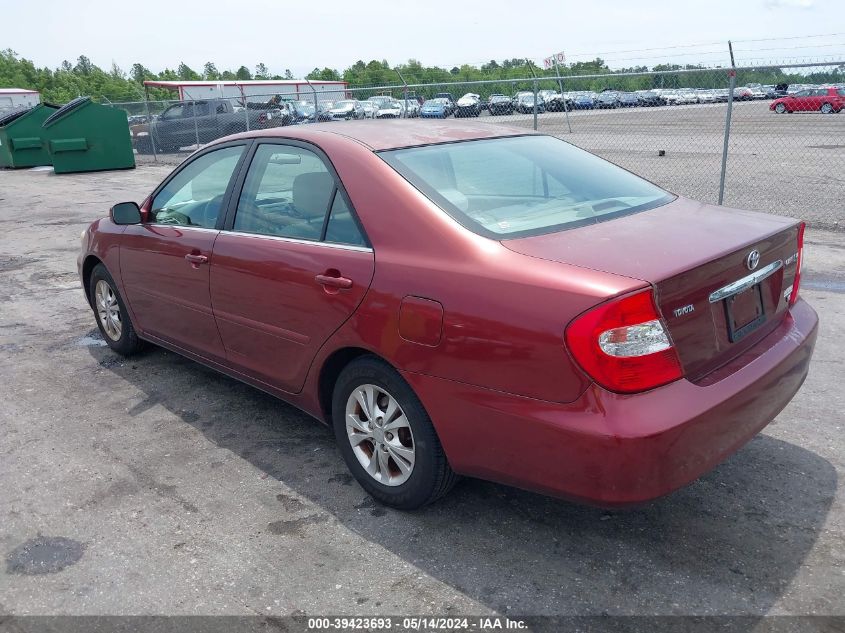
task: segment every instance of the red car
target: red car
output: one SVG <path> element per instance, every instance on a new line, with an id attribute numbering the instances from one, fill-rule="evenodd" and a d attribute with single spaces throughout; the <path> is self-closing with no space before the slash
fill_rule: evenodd
<path id="1" fill-rule="evenodd" d="M 792 399 L 807 375 L 817 331 L 816 312 L 798 296 L 804 224 L 789 218 L 712 206 L 679 197 L 557 138 L 484 124 L 394 122 L 266 129 L 223 139 L 187 158 L 142 204 L 119 203 L 84 232 L 78 272 L 107 344 L 119 354 L 132 354 L 148 340 L 284 399 L 334 428 L 341 452 L 358 482 L 380 502 L 412 509 L 445 495 L 458 475 L 469 475 L 601 505 L 633 504 L 661 496 L 698 478 L 750 440 Z"/>
<path id="2" fill-rule="evenodd" d="M 805 89 L 790 95 L 773 100 L 770 105 L 770 110 L 780 113 L 805 112 L 811 111 L 827 114 L 840 112 L 845 106 L 845 87 L 831 87 L 829 88 Z"/>

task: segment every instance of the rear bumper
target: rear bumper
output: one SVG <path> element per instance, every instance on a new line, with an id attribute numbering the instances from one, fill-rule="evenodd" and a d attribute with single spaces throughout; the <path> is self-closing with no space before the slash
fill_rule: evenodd
<path id="1" fill-rule="evenodd" d="M 603 506 L 636 504 L 660 497 L 700 477 L 740 448 L 772 420 L 795 395 L 807 375 L 817 333 L 818 317 L 808 304 L 799 300 L 778 328 L 737 361 L 737 368 L 724 368 L 725 377 L 711 385 L 701 386 L 682 380 L 642 394 L 624 395 L 611 393 L 593 385 L 577 401 L 564 405 L 540 401 L 423 375 L 404 373 L 430 414 L 455 472 Z"/>

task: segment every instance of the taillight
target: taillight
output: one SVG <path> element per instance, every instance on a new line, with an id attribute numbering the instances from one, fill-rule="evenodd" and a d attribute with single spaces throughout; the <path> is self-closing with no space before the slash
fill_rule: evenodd
<path id="1" fill-rule="evenodd" d="M 680 379 L 683 374 L 676 351 L 657 310 L 651 289 L 609 301 L 586 312 L 570 323 L 565 332 L 565 339 L 569 350 L 575 359 L 593 380 L 611 391 L 629 393 L 644 391 Z"/>
<path id="2" fill-rule="evenodd" d="M 789 305 L 792 306 L 797 302 L 799 290 L 801 270 L 803 265 L 803 247 L 805 227 L 805 223 L 801 222 L 798 227 L 797 246 L 797 256 L 795 276 L 794 277 L 792 287 L 792 291 L 789 297 Z"/>

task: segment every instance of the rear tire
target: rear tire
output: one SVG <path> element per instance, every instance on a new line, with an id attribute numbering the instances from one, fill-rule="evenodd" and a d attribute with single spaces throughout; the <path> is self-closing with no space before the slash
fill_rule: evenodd
<path id="1" fill-rule="evenodd" d="M 430 418 L 410 386 L 391 366 L 374 356 L 364 356 L 355 360 L 342 371 L 334 387 L 332 406 L 333 427 L 340 451 L 350 471 L 362 487 L 374 498 L 386 505 L 405 510 L 415 509 L 435 501 L 449 492 L 458 478 L 451 469 Z"/>
<path id="2" fill-rule="evenodd" d="M 833 114 L 835 111 L 831 103 L 825 102 L 827 103 L 823 103 L 820 109 L 820 112 L 824 114 Z"/>
<path id="3" fill-rule="evenodd" d="M 89 283 L 89 295 L 97 324 L 104 339 L 110 348 L 121 355 L 128 356 L 135 354 L 144 347 L 144 343 L 137 335 L 128 313 L 124 302 L 113 279 L 103 264 L 99 264 L 93 269 Z"/>

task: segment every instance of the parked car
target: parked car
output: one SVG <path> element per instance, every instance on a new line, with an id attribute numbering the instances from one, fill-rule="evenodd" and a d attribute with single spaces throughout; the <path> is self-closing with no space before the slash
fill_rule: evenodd
<path id="1" fill-rule="evenodd" d="M 587 92 L 580 92 L 575 94 L 573 101 L 573 105 L 574 109 L 593 109 L 596 104 L 597 95 L 595 93 Z"/>
<path id="2" fill-rule="evenodd" d="M 533 114 L 535 110 L 535 98 L 533 93 L 529 92 L 530 93 L 525 93 L 519 96 L 516 107 L 516 111 L 525 114 Z M 538 95 L 536 99 L 536 110 L 538 114 L 545 112 L 545 105 L 541 97 Z"/>
<path id="3" fill-rule="evenodd" d="M 825 114 L 838 113 L 845 108 L 845 88 L 830 87 L 826 88 L 805 89 L 794 94 L 776 99 L 769 106 L 770 110 L 780 113 L 804 112 L 817 111 Z"/>
<path id="4" fill-rule="evenodd" d="M 600 108 L 617 108 L 619 105 L 619 93 L 615 91 L 602 91 L 597 97 L 595 107 Z"/>
<path id="5" fill-rule="evenodd" d="M 677 90 L 674 103 L 676 105 L 685 105 L 696 104 L 700 102 L 699 96 L 697 90 L 689 88 Z"/>
<path id="6" fill-rule="evenodd" d="M 288 102 L 285 107 L 292 117 L 294 123 L 305 123 L 316 122 L 317 118 L 315 107 L 313 101 L 300 100 L 302 101 L 298 101 Z"/>
<path id="7" fill-rule="evenodd" d="M 184 147 L 207 143 L 227 135 L 252 129 L 259 129 L 287 125 L 293 122 L 293 117 L 276 104 L 269 105 L 253 104 L 257 107 L 237 112 L 229 99 L 209 99 L 175 103 L 164 110 L 160 115 L 149 122 L 130 126 L 130 131 L 133 147 L 141 154 L 152 153 L 154 140 L 156 152 L 174 152 Z"/>
<path id="8" fill-rule="evenodd" d="M 716 97 L 715 90 L 707 89 L 697 89 L 696 92 L 699 103 L 716 103 Z"/>
<path id="9" fill-rule="evenodd" d="M 393 97 L 385 95 L 376 95 L 368 98 L 366 101 L 374 105 L 376 111 L 383 105 L 390 102 L 394 100 Z"/>
<path id="10" fill-rule="evenodd" d="M 662 105 L 665 103 L 657 93 L 653 91 L 637 91 L 637 98 L 640 106 L 653 107 Z"/>
<path id="11" fill-rule="evenodd" d="M 632 92 L 620 92 L 618 98 L 620 107 L 635 107 L 640 105 L 639 101 L 636 94 Z"/>
<path id="12" fill-rule="evenodd" d="M 441 98 L 448 99 L 448 100 L 451 104 L 455 104 L 456 100 L 451 93 L 447 92 L 439 92 L 441 93 L 436 93 L 433 98 Z"/>
<path id="13" fill-rule="evenodd" d="M 455 117 L 478 117 L 481 111 L 479 95 L 474 93 L 467 93 L 459 99 L 456 104 L 456 108 L 454 113 Z"/>
<path id="14" fill-rule="evenodd" d="M 774 99 L 782 97 L 787 96 L 788 84 L 781 83 L 770 87 L 767 91 L 766 97 L 770 99 Z"/>
<path id="15" fill-rule="evenodd" d="M 365 112 L 360 102 L 356 100 L 350 99 L 348 100 L 341 100 L 334 103 L 330 111 L 333 120 L 348 120 L 365 118 Z"/>
<path id="16" fill-rule="evenodd" d="M 376 113 L 378 109 L 377 104 L 369 100 L 366 100 L 361 103 L 363 111 L 364 109 L 365 118 L 375 118 Z"/>
<path id="17" fill-rule="evenodd" d="M 409 510 L 446 494 L 460 474 L 602 505 L 636 504 L 669 493 L 704 474 L 752 439 L 791 399 L 806 378 L 817 333 L 817 315 L 800 295 L 804 224 L 787 217 L 731 209 L 686 200 L 558 138 L 482 123 L 432 127 L 423 134 L 413 121 L 386 127 L 361 122 L 338 126 L 296 126 L 258 131 L 213 143 L 185 160 L 141 204 L 121 202 L 83 231 L 78 267 L 85 295 L 104 340 L 117 354 L 132 355 L 148 341 L 279 397 L 333 428 L 340 452 L 358 483 L 379 502 Z M 97 404 L 101 412 L 125 403 L 104 397 Z"/>
<path id="18" fill-rule="evenodd" d="M 566 110 L 570 110 L 574 108 L 573 95 L 569 93 L 564 94 L 551 91 L 546 91 L 546 93 L 542 95 L 546 110 L 554 112 L 561 112 Z"/>
<path id="19" fill-rule="evenodd" d="M 488 109 L 491 115 L 506 115 L 513 114 L 514 110 L 513 104 L 510 98 L 505 95 L 499 94 L 495 94 L 490 97 L 488 104 Z"/>
<path id="20" fill-rule="evenodd" d="M 733 93 L 733 97 L 735 101 L 751 101 L 754 97 L 752 91 L 746 87 L 735 87 Z"/>
<path id="21" fill-rule="evenodd" d="M 421 109 L 420 114 L 420 118 L 447 118 L 450 113 L 449 100 L 446 98 L 435 98 L 425 101 Z"/>
<path id="22" fill-rule="evenodd" d="M 391 100 L 379 105 L 375 117 L 380 119 L 387 118 L 402 118 L 403 114 L 403 108 L 401 103 L 395 100 Z"/>
<path id="23" fill-rule="evenodd" d="M 714 98 L 716 102 L 727 102 L 729 99 L 729 89 L 714 89 Z"/>
<path id="24" fill-rule="evenodd" d="M 400 102 L 405 112 L 406 118 L 414 118 L 419 116 L 420 112 L 420 105 L 418 101 L 414 98 L 407 98 L 409 99 L 404 99 Z"/>

